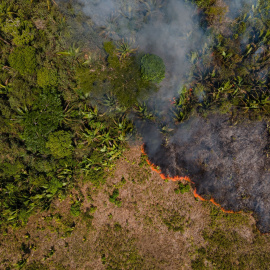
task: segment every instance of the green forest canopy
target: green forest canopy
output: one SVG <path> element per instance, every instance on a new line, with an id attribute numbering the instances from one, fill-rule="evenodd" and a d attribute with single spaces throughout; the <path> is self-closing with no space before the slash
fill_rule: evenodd
<path id="1" fill-rule="evenodd" d="M 139 118 L 159 122 L 155 111 L 151 111 L 144 102 L 159 89 L 157 83 L 162 81 L 165 75 L 165 67 L 163 61 L 159 56 L 136 51 L 129 42 L 123 41 L 120 45 L 107 38 L 103 38 L 88 18 L 68 4 L 57 5 L 55 1 L 39 0 L 8 0 L 0 3 L 0 47 L 1 51 L 0 66 L 0 113 L 1 159 L 0 220 L 2 225 L 10 224 L 17 225 L 25 224 L 29 216 L 38 209 L 47 209 L 54 198 L 63 198 L 70 187 L 77 185 L 79 181 L 90 181 L 93 185 L 98 186 L 104 183 L 109 170 L 125 149 L 127 138 L 136 132 L 128 115 L 132 113 Z M 200 24 L 205 27 L 206 34 L 212 35 L 213 42 L 209 48 L 190 52 L 189 59 L 192 66 L 190 73 L 186 74 L 185 85 L 180 95 L 175 97 L 175 103 L 172 110 L 178 123 L 184 121 L 193 113 L 204 115 L 209 112 L 216 111 L 254 119 L 268 118 L 270 110 L 269 67 L 270 22 L 269 17 L 270 1 L 259 1 L 252 11 L 243 9 L 237 18 L 227 23 L 230 34 L 221 32 L 216 25 L 221 12 L 215 0 L 199 0 L 194 2 L 200 7 L 201 19 Z"/>

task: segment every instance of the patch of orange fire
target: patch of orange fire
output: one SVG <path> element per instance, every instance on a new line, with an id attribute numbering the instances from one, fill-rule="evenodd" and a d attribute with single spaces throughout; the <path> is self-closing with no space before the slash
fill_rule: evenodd
<path id="1" fill-rule="evenodd" d="M 157 166 L 150 162 L 148 158 L 147 157 L 147 162 L 152 170 L 158 173 L 162 179 L 166 180 L 177 181 L 182 181 L 184 180 L 189 182 L 193 184 L 196 184 L 187 176 L 181 176 L 169 177 L 163 174 L 159 168 Z M 221 205 L 216 202 L 215 202 L 213 198 L 212 197 L 209 201 L 220 208 L 223 212 L 228 213 L 235 213 L 235 212 L 231 210 L 227 210 L 222 207 L 221 206 Z M 205 199 L 196 192 L 196 188 L 195 187 L 193 192 L 194 196 L 194 197 L 199 199 L 203 201 L 208 201 Z M 147 155 L 144 149 L 144 145 L 141 146 L 141 151 L 143 155 L 147 156 Z M 237 213 L 239 213 L 238 211 Z"/>

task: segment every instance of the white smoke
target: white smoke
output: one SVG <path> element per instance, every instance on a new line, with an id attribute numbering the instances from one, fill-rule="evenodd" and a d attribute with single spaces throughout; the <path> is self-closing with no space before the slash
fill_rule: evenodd
<path id="1" fill-rule="evenodd" d="M 107 20 L 109 19 L 111 15 L 118 11 L 120 7 L 118 2 L 117 1 L 111 0 L 80 0 L 78 1 L 84 5 L 84 6 L 83 10 L 86 15 L 90 16 L 93 21 L 96 25 L 103 26 L 107 25 Z"/>
<path id="2" fill-rule="evenodd" d="M 103 29 L 103 34 L 108 38 L 118 41 L 122 39 L 134 41 L 134 47 L 138 47 L 141 52 L 156 54 L 161 57 L 165 63 L 167 72 L 165 80 L 161 85 L 159 96 L 162 96 L 162 101 L 171 99 L 181 88 L 183 76 L 189 71 L 190 66 L 190 62 L 187 56 L 193 50 L 200 48 L 205 42 L 203 32 L 199 26 L 198 17 L 195 15 L 196 7 L 181 0 L 170 0 L 166 1 L 158 0 L 135 0 L 131 1 L 115 0 L 78 0 L 84 5 L 83 10 L 86 15 L 90 16 L 95 25 Z"/>

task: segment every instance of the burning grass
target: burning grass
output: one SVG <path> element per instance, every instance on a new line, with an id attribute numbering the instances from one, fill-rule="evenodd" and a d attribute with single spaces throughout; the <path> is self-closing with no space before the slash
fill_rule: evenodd
<path id="1" fill-rule="evenodd" d="M 245 121 L 236 125 L 232 125 L 228 116 L 214 114 L 205 119 L 198 117 L 194 117 L 184 123 L 180 124 L 175 133 L 167 144 L 164 144 L 160 135 L 156 135 L 149 139 L 154 130 L 144 136 L 145 144 L 141 150 L 144 155 L 148 155 L 147 161 L 153 171 L 157 172 L 163 180 L 184 181 L 190 182 L 192 187 L 195 198 L 205 201 L 209 201 L 226 213 L 238 213 L 242 211 L 246 212 L 253 211 L 259 230 L 263 233 L 268 233 L 270 230 L 270 217 L 269 212 L 270 208 L 269 195 L 270 191 L 267 183 L 270 177 L 268 170 L 269 162 L 266 152 L 268 145 L 268 136 L 267 124 L 263 122 Z"/>
<path id="2" fill-rule="evenodd" d="M 150 167 L 153 171 L 158 173 L 163 180 L 180 181 L 185 181 L 189 182 L 194 185 L 195 185 L 195 181 L 194 183 L 188 176 L 177 176 L 173 177 L 167 176 L 166 175 L 162 173 L 161 169 L 157 166 L 149 161 L 149 159 L 147 159 L 147 163 L 148 163 Z M 215 198 L 211 198 L 209 201 L 215 205 L 216 206 L 220 207 L 221 210 L 225 213 L 237 213 L 231 210 L 227 210 L 224 208 L 213 199 Z M 195 198 L 197 198 L 201 200 L 201 201 L 208 201 L 201 196 L 198 194 L 196 188 L 194 187 L 193 193 Z M 145 152 L 144 145 L 141 146 L 141 151 L 143 155 L 147 156 L 147 153 Z M 238 213 L 240 212 L 236 212 Z"/>

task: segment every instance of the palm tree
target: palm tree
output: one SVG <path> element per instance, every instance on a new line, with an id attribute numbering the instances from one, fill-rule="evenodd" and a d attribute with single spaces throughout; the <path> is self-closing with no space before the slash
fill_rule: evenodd
<path id="1" fill-rule="evenodd" d="M 117 43 L 117 55 L 119 56 L 120 60 L 124 59 L 134 53 L 139 49 L 130 47 L 132 46 L 133 40 L 130 40 L 130 41 L 122 39 L 121 41 Z"/>

